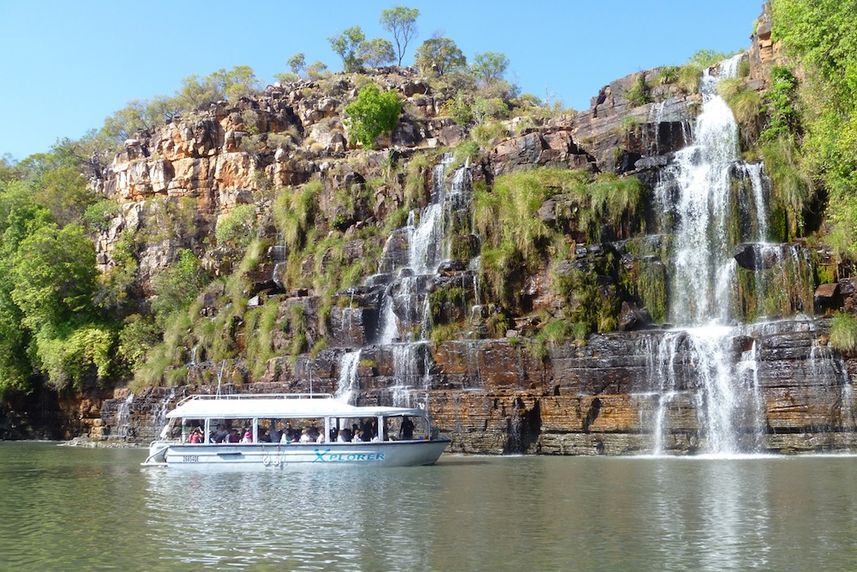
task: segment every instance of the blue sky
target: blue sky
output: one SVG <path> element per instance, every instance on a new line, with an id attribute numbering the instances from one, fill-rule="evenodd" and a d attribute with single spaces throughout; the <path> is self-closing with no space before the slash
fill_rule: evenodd
<path id="1" fill-rule="evenodd" d="M 60 137 L 78 137 L 102 123 L 103 118 L 132 100 L 174 93 L 183 77 L 241 64 L 251 65 L 259 78 L 268 83 L 276 72 L 285 71 L 287 57 L 300 50 L 311 60 L 320 59 L 335 71 L 341 67 L 325 38 L 358 23 L 370 38 L 384 34 L 377 21 L 381 10 L 398 2 L 369 0 L 298 2 L 294 1 L 148 0 L 137 2 L 121 0 L 0 0 L 0 72 L 5 81 L 0 90 L 0 155 L 7 153 L 18 159 L 49 148 Z M 418 43 L 438 32 L 454 39 L 469 58 L 481 51 L 504 51 L 511 61 L 508 77 L 525 91 L 561 100 L 567 106 L 584 109 L 601 86 L 628 73 L 658 65 L 682 63 L 700 47 L 730 52 L 748 46 L 753 20 L 761 12 L 761 0 L 685 0 L 519 1 L 411 0 L 403 4 L 421 9 Z M 412 46 L 405 63 L 412 63 Z"/>

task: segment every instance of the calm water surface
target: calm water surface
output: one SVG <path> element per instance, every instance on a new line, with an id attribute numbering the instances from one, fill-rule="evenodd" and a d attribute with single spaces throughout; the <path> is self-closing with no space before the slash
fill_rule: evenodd
<path id="1" fill-rule="evenodd" d="M 220 474 L 139 467 L 144 450 L 97 450 L 60 447 L 49 443 L 1 443 L 0 456 L 0 566 L 4 569 L 177 569 L 426 570 L 857 570 L 857 457 L 774 458 L 743 460 L 445 457 L 434 467 L 372 470 L 311 470 Z"/>

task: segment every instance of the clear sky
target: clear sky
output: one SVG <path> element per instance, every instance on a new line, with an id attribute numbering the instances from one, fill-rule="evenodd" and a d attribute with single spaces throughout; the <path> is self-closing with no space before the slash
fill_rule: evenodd
<path id="1" fill-rule="evenodd" d="M 748 46 L 753 20 L 761 11 L 761 0 L 536 0 L 522 1 L 414 0 L 243 1 L 201 0 L 0 0 L 0 114 L 0 155 L 7 153 L 18 159 L 49 148 L 60 137 L 78 137 L 101 124 L 105 117 L 131 100 L 172 93 L 179 87 L 181 78 L 242 64 L 250 65 L 262 81 L 271 82 L 273 74 L 286 70 L 286 58 L 301 50 L 309 62 L 320 58 L 334 71 L 341 67 L 325 39 L 352 25 L 359 24 L 370 38 L 384 34 L 377 19 L 382 9 L 400 3 L 420 9 L 419 35 L 405 62 L 410 64 L 417 43 L 439 32 L 455 40 L 469 58 L 481 51 L 503 51 L 512 63 L 507 77 L 535 96 L 557 98 L 567 106 L 584 109 L 601 86 L 623 75 L 658 65 L 681 64 L 700 47 L 730 52 Z"/>

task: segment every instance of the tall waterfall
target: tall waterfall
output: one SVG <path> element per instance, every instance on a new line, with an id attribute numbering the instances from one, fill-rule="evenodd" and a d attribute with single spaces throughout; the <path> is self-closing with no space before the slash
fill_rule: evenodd
<path id="1" fill-rule="evenodd" d="M 745 164 L 739 160 L 738 127 L 730 108 L 716 90 L 720 80 L 735 77 L 742 53 L 720 63 L 718 72 L 705 71 L 701 80 L 702 108 L 694 128 L 694 143 L 677 152 L 663 174 L 655 193 L 663 211 L 674 218 L 672 274 L 670 285 L 670 320 L 680 328 L 657 336 L 647 367 L 650 387 L 657 389 L 659 396 L 653 418 L 653 453 L 658 454 L 665 452 L 670 408 L 680 391 L 694 391 L 697 420 L 704 451 L 710 454 L 733 454 L 758 450 L 764 428 L 764 406 L 761 402 L 755 344 L 743 352 L 735 339 L 743 330 L 735 325 L 736 283 L 735 239 L 730 234 L 733 211 L 732 172 L 740 169 L 749 177 L 753 189 L 755 241 L 764 242 L 768 231 L 760 166 Z M 679 380 L 676 376 L 677 360 L 680 367 L 690 379 Z"/>

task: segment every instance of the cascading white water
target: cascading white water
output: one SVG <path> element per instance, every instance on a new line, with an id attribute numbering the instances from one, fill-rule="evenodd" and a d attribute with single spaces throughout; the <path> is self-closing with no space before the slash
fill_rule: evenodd
<path id="1" fill-rule="evenodd" d="M 674 368 L 677 352 L 684 352 L 687 369 L 694 374 L 697 400 L 698 422 L 706 443 L 705 450 L 711 454 L 733 454 L 741 451 L 740 432 L 749 430 L 758 435 L 765 425 L 759 418 L 765 413 L 760 405 L 755 347 L 736 360 L 732 341 L 737 332 L 731 324 L 736 286 L 736 263 L 733 257 L 734 244 L 729 234 L 729 222 L 732 215 L 731 172 L 737 163 L 751 178 L 759 238 L 763 240 L 767 234 L 766 212 L 760 171 L 739 162 L 738 127 L 730 108 L 716 90 L 720 80 L 735 77 L 742 53 L 721 63 L 716 76 L 706 69 L 701 80 L 702 110 L 696 121 L 694 143 L 675 153 L 674 161 L 665 169 L 655 193 L 664 213 L 672 212 L 676 220 L 673 243 L 673 269 L 670 287 L 670 319 L 682 329 L 660 335 L 655 361 L 650 360 L 647 368 L 651 386 L 661 390 L 654 421 L 654 454 L 662 454 L 667 429 L 667 410 L 677 391 Z M 748 401 L 754 405 L 748 414 L 745 405 Z"/>
<path id="2" fill-rule="evenodd" d="M 665 211 L 673 209 L 678 216 L 674 237 L 674 266 L 672 283 L 671 320 L 678 325 L 697 326 L 714 319 L 726 324 L 732 300 L 735 266 L 728 234 L 730 190 L 730 168 L 738 158 L 738 127 L 730 108 L 717 92 L 718 80 L 729 76 L 712 76 L 706 69 L 701 82 L 703 108 L 696 121 L 694 144 L 676 152 L 674 161 L 666 168 L 662 182 L 657 188 L 658 197 Z M 721 65 L 721 74 L 736 66 Z M 674 190 L 677 191 L 677 203 L 673 206 Z"/>
<path id="3" fill-rule="evenodd" d="M 425 390 L 426 374 L 430 369 L 429 356 L 425 342 L 430 332 L 431 325 L 428 287 L 444 258 L 451 255 L 446 235 L 446 224 L 456 210 L 467 206 L 470 177 L 468 163 L 454 171 L 447 188 L 447 172 L 453 160 L 452 154 L 446 153 L 432 171 L 432 189 L 430 203 L 420 212 L 418 224 L 415 210 L 410 212 L 406 226 L 396 231 L 385 244 L 385 253 L 393 249 L 394 235 L 399 239 L 404 235 L 408 239 L 407 261 L 398 269 L 395 263 L 383 265 L 378 271 L 398 272 L 397 278 L 387 287 L 381 302 L 378 336 L 378 343 L 389 348 L 393 355 L 394 376 L 393 399 L 396 404 L 410 404 L 412 392 Z M 422 362 L 422 377 L 418 372 Z"/>
<path id="4" fill-rule="evenodd" d="M 122 438 L 126 438 L 128 435 L 128 424 L 130 420 L 130 407 L 134 400 L 135 396 L 133 393 L 129 393 L 125 400 L 120 405 L 116 414 L 116 422 L 117 434 Z"/>
<path id="5" fill-rule="evenodd" d="M 171 388 L 161 401 L 160 404 L 153 417 L 152 424 L 153 435 L 159 435 L 166 424 L 167 419 L 166 416 L 168 412 L 170 404 L 175 397 L 175 389 Z"/>
<path id="6" fill-rule="evenodd" d="M 356 351 L 343 353 L 340 357 L 339 364 L 339 374 L 337 388 L 335 396 L 347 403 L 351 403 L 356 393 L 359 389 L 358 370 L 361 353 L 361 349 Z"/>
<path id="7" fill-rule="evenodd" d="M 746 164 L 742 166 L 745 173 L 750 180 L 753 193 L 754 209 L 756 214 L 757 230 L 756 241 L 762 243 L 766 242 L 768 235 L 768 223 L 766 215 L 767 208 L 762 177 L 762 163 L 756 163 L 752 164 Z"/>

